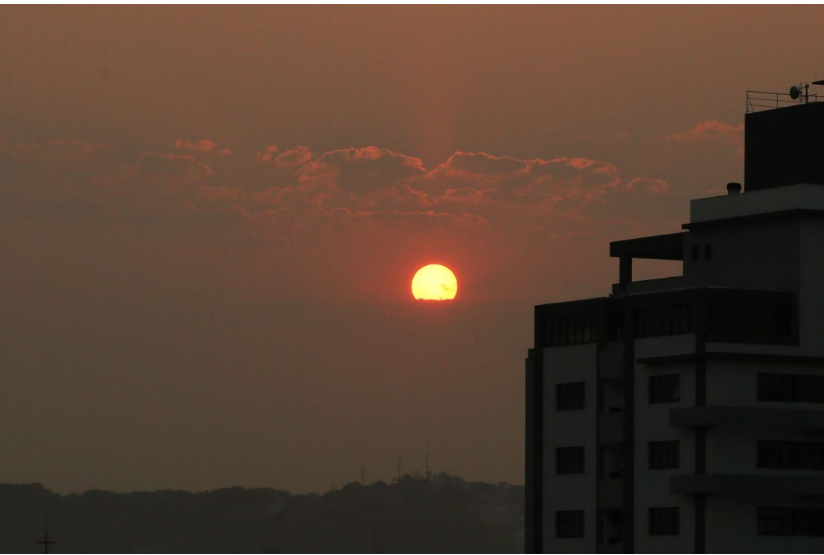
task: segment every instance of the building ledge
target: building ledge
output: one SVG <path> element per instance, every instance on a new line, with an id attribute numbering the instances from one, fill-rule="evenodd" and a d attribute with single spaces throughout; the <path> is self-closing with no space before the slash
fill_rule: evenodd
<path id="1" fill-rule="evenodd" d="M 624 293 L 633 294 L 666 291 L 683 288 L 684 283 L 684 277 L 682 276 L 673 276 L 643 280 L 638 280 L 625 283 L 616 283 L 612 284 L 612 294 L 618 294 Z"/>
<path id="2" fill-rule="evenodd" d="M 683 250 L 684 232 L 665 234 L 610 242 L 610 257 L 626 257 L 642 259 L 673 260 L 683 260 Z"/>
<path id="3" fill-rule="evenodd" d="M 824 429 L 824 406 L 820 409 L 773 408 L 766 405 L 757 407 L 727 407 L 723 406 L 686 408 L 674 408 L 669 411 L 669 423 L 671 427 L 686 427 L 713 426 L 744 430 L 776 430 L 799 429 L 819 430 Z"/>
<path id="4" fill-rule="evenodd" d="M 704 474 L 702 475 L 678 475 L 670 477 L 670 492 L 681 494 L 724 494 L 745 497 L 770 495 L 793 496 L 824 496 L 824 477 L 812 476 L 797 476 L 761 474 L 757 475 L 731 474 Z"/>
<path id="5" fill-rule="evenodd" d="M 638 358 L 637 362 L 641 364 L 652 365 L 695 361 L 718 360 L 729 360 L 753 362 L 773 362 L 803 364 L 811 364 L 822 365 L 824 362 L 824 357 L 816 356 L 758 353 L 715 351 L 717 352 L 693 353 L 688 353 L 651 357 L 646 357 Z"/>
<path id="6" fill-rule="evenodd" d="M 757 217 L 767 217 L 788 216 L 804 214 L 824 214 L 824 187 L 818 184 L 800 183 L 798 184 L 752 191 L 737 195 L 728 195 L 692 200 L 690 204 L 690 223 L 681 226 L 689 230 L 700 226 L 723 221 L 727 223 L 743 221 Z"/>

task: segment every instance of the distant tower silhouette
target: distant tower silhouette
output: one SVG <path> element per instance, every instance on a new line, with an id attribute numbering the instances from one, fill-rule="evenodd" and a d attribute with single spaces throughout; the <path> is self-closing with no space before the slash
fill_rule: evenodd
<path id="1" fill-rule="evenodd" d="M 429 466 L 429 441 L 427 441 L 426 446 L 425 472 L 425 477 L 427 481 L 431 481 L 431 472 Z"/>
<path id="2" fill-rule="evenodd" d="M 44 553 L 48 554 L 49 550 L 49 546 L 55 543 L 54 541 L 49 539 L 49 530 L 48 517 L 47 515 L 45 525 L 46 530 L 45 532 L 44 539 L 36 543 L 44 545 Z"/>

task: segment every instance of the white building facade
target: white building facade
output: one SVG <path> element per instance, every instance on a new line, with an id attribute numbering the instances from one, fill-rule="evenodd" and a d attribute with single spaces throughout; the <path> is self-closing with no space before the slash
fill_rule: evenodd
<path id="1" fill-rule="evenodd" d="M 746 114 L 745 191 L 731 183 L 727 195 L 691 201 L 690 220 L 679 233 L 612 242 L 609 254 L 619 259 L 619 280 L 608 297 L 535 306 L 534 346 L 526 362 L 526 548 L 528 552 L 607 552 L 727 553 L 824 552 L 824 103 L 804 102 Z M 633 258 L 683 260 L 682 276 L 646 281 L 632 281 Z"/>

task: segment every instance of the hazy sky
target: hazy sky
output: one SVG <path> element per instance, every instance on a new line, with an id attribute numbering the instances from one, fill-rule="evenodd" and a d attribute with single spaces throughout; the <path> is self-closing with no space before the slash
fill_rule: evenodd
<path id="1" fill-rule="evenodd" d="M 792 84 L 824 78 L 820 7 L 81 7 L 0 7 L 0 370 L 0 482 L 39 482 L 59 491 L 270 486 L 297 492 L 320 491 L 354 481 L 365 466 L 367 481 L 394 478 L 400 456 L 404 471 L 423 471 L 427 441 L 432 469 L 478 480 L 523 483 L 524 359 L 532 341 L 532 305 L 606 294 L 617 277 L 617 261 L 608 258 L 608 241 L 681 229 L 691 198 L 721 194 L 726 183 L 743 179 L 743 121 L 746 89 L 786 92 Z M 415 303 L 408 287 L 416 268 L 434 262 L 446 264 L 459 276 L 458 298 L 450 303 Z M 642 275 L 673 269 L 650 267 Z"/>

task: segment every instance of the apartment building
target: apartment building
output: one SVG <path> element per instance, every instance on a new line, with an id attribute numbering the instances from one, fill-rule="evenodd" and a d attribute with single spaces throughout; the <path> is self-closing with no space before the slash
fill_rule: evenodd
<path id="1" fill-rule="evenodd" d="M 768 552 L 824 552 L 824 101 L 797 89 L 794 95 L 749 93 L 745 118 L 745 184 L 728 184 L 726 195 L 690 201 L 690 221 L 675 233 L 611 242 L 610 255 L 618 259 L 618 280 L 609 296 L 535 306 L 534 343 L 526 362 L 526 552 L 668 552 Z M 632 268 L 635 258 L 683 261 L 682 276 L 633 282 Z"/>

